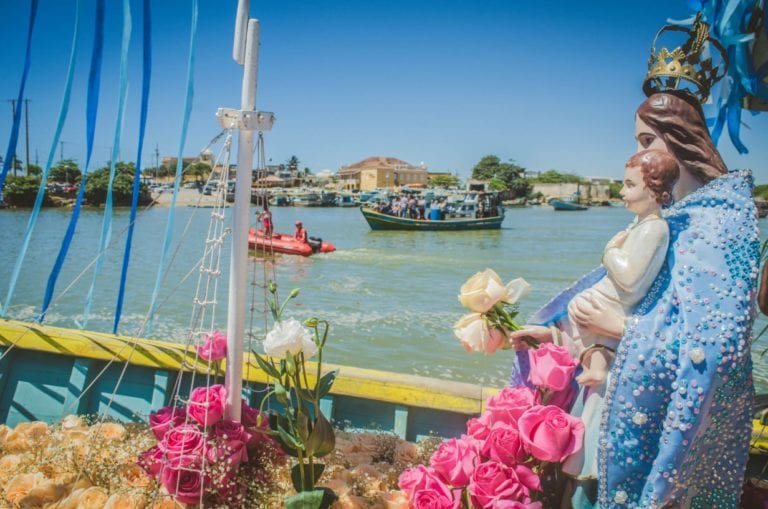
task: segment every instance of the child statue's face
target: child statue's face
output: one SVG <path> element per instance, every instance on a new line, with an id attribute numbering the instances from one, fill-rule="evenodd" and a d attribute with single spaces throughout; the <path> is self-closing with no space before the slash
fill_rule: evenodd
<path id="1" fill-rule="evenodd" d="M 642 218 L 658 210 L 660 206 L 656 201 L 656 197 L 645 185 L 640 167 L 628 167 L 625 169 L 624 184 L 620 192 L 626 208 Z"/>

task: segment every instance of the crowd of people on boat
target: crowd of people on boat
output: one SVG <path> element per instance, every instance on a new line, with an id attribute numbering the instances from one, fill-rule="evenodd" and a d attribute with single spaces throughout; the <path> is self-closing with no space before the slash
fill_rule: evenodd
<path id="1" fill-rule="evenodd" d="M 374 210 L 380 213 L 415 220 L 444 220 L 451 215 L 456 216 L 479 218 L 493 217 L 499 215 L 498 199 L 493 193 L 479 193 L 474 201 L 463 202 L 456 208 L 448 203 L 447 197 L 436 197 L 428 201 L 425 197 L 416 195 L 398 194 L 387 200 L 379 200 L 375 205 Z M 463 209 L 468 204 L 471 208 Z"/>

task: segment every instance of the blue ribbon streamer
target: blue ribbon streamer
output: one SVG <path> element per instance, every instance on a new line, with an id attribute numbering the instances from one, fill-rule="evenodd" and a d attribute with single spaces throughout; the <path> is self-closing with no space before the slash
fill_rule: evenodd
<path id="1" fill-rule="evenodd" d="M 119 89 L 117 109 L 117 115 L 112 147 L 109 176 L 102 227 L 92 280 L 85 302 L 84 307 L 82 322 L 78 324 L 81 329 L 85 328 L 88 321 L 97 279 L 100 272 L 111 235 L 113 211 L 113 187 L 116 170 L 116 164 L 120 148 L 121 134 L 123 123 L 123 116 L 125 108 L 125 99 L 128 82 L 128 54 L 132 27 L 129 0 L 123 0 L 123 24 L 119 78 Z"/>
<path id="2" fill-rule="evenodd" d="M 94 43 L 89 74 L 86 117 L 87 123 L 87 141 L 86 162 L 84 168 L 79 190 L 73 212 L 61 246 L 48 280 L 41 312 L 36 319 L 39 323 L 43 322 L 51 302 L 57 280 L 74 235 L 84 195 L 92 151 L 98 105 L 101 67 L 103 51 L 104 20 L 105 0 L 96 0 L 96 14 L 94 38 Z"/>
<path id="3" fill-rule="evenodd" d="M 142 91 L 138 145 L 136 161 L 136 166 L 133 183 L 133 193 L 125 248 L 116 308 L 113 326 L 113 333 L 117 334 L 122 312 L 127 275 L 130 259 L 134 227 L 140 191 L 141 171 L 141 164 L 148 108 L 148 104 L 151 76 L 151 15 L 150 0 L 144 0 L 143 5 L 143 70 Z"/>
<path id="4" fill-rule="evenodd" d="M 23 238 L 21 248 L 16 260 L 11 276 L 4 306 L 0 307 L 0 316 L 5 317 L 11 304 L 15 288 L 36 223 L 44 199 L 46 188 L 46 183 L 68 112 L 76 59 L 77 45 L 79 34 L 79 16 L 81 1 L 77 0 L 74 28 L 69 63 L 66 78 L 64 92 L 53 139 L 47 160 L 41 176 L 41 181 L 36 198 Z"/>
<path id="5" fill-rule="evenodd" d="M 192 14 L 189 55 L 188 60 L 187 87 L 181 137 L 179 146 L 173 193 L 165 233 L 156 280 L 147 317 L 146 332 L 151 331 L 154 314 L 156 310 L 159 291 L 165 272 L 165 262 L 170 245 L 175 215 L 175 206 L 180 184 L 183 166 L 183 153 L 194 93 L 194 69 L 196 37 L 198 5 L 197 0 L 192 1 Z"/>
<path id="6" fill-rule="evenodd" d="M 23 101 L 26 82 L 31 64 L 31 45 L 38 4 L 38 0 L 32 0 L 31 5 L 26 47 L 25 60 L 22 78 L 17 99 L 17 108 L 15 109 L 11 134 L 5 157 L 0 175 L 0 203 L 2 203 L 2 192 L 8 171 L 11 165 L 15 160 L 15 156 L 18 139 L 19 129 L 21 117 L 21 106 Z"/>

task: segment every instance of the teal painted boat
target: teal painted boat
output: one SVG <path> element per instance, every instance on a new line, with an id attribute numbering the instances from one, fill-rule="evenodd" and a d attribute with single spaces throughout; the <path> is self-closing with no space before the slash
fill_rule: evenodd
<path id="1" fill-rule="evenodd" d="M 563 200 L 555 199 L 551 199 L 550 204 L 554 209 L 556 211 L 583 211 L 588 209 L 588 207 L 579 203 L 575 201 Z"/>
<path id="2" fill-rule="evenodd" d="M 496 229 L 500 229 L 504 218 L 503 212 L 498 216 L 474 219 L 420 220 L 394 216 L 377 212 L 371 208 L 361 207 L 361 211 L 372 230 L 399 230 L 422 231 L 462 231 Z"/>
<path id="3" fill-rule="evenodd" d="M 194 349 L 181 344 L 0 319 L 0 422 L 12 427 L 21 422 L 38 420 L 52 423 L 69 414 L 99 414 L 125 422 L 146 422 L 149 413 L 171 403 L 177 388 L 179 397 L 184 399 L 195 386 L 207 385 L 210 374 L 208 363 L 197 359 Z M 485 400 L 498 390 L 472 384 L 344 366 L 324 365 L 324 371 L 339 370 L 330 394 L 321 403 L 321 409 L 338 429 L 388 431 L 410 441 L 433 435 L 448 437 L 459 436 L 466 431 L 466 422 L 481 413 Z M 243 364 L 243 400 L 257 408 L 270 382 L 268 375 L 261 370 L 252 354 L 246 354 Z M 307 373 L 315 373 L 315 365 L 309 361 Z M 280 406 L 271 399 L 269 405 Z"/>

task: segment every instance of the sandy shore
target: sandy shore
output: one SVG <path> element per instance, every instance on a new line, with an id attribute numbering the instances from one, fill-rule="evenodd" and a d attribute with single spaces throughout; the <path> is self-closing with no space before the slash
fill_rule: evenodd
<path id="1" fill-rule="evenodd" d="M 203 195 L 196 189 L 190 189 L 180 188 L 176 200 L 176 206 L 194 206 L 209 207 L 215 205 L 215 195 Z M 172 197 L 172 192 L 167 190 L 162 192 L 152 192 L 152 198 L 156 201 L 155 206 L 163 206 L 167 207 L 171 205 Z M 227 203 L 227 206 L 232 205 Z"/>

